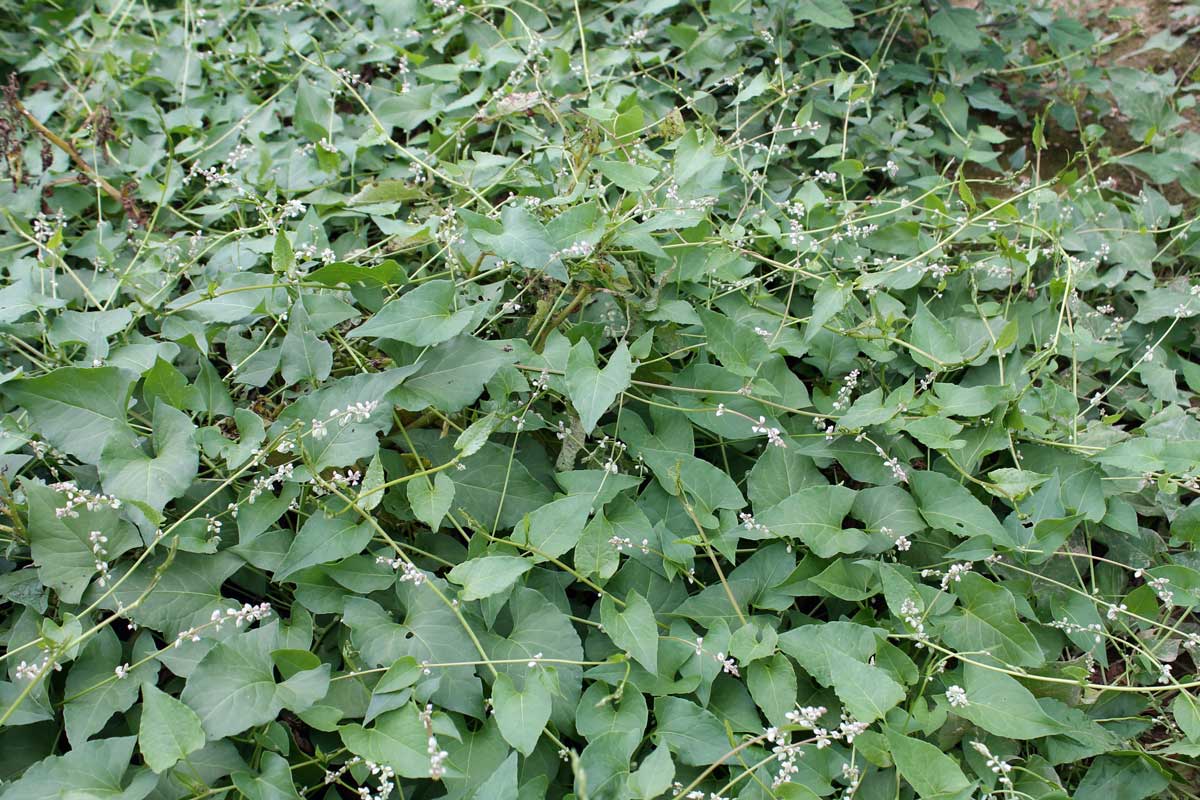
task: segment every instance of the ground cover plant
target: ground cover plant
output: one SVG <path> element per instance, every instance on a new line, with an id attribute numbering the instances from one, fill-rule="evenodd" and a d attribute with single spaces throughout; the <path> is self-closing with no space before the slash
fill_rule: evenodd
<path id="1" fill-rule="evenodd" d="M 1089 16 L 1018 2 L 803 0 L 168 2 L 2 1 L 0 5 L 0 271 L 0 643 L 0 797 L 4 800 L 382 798 L 862 798 L 1197 798 L 1200 748 L 1200 435 L 1196 319 L 1200 312 L 1200 132 L 1196 124 L 1198 6 L 1162 6 L 1159 30 L 1141 32 L 1120 8 Z"/>

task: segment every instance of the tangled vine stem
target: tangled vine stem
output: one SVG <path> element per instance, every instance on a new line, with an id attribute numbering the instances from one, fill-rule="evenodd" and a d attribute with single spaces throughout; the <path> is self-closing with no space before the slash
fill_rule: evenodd
<path id="1" fill-rule="evenodd" d="M 390 800 L 433 793 L 723 800 L 752 795 L 1044 797 L 1049 792 L 1193 798 L 1196 774 L 1186 755 L 1200 743 L 1200 484 L 1197 344 L 1200 157 L 1184 124 L 1198 89 L 1162 70 L 1106 69 L 1103 48 L 1121 38 L 1012 3 L 739 0 L 725 3 L 463 0 L 144 4 L 64 0 L 0 18 L 0 58 L 18 70 L 0 81 L 0 142 L 12 182 L 0 213 L 0 542 L 0 663 L 7 669 L 0 735 L 31 740 L 7 754 L 3 800 L 91 788 L 96 773 L 132 791 L 162 781 L 199 800 L 232 792 Z M 154 53 L 126 53 L 128 41 L 157 43 Z"/>
<path id="2" fill-rule="evenodd" d="M 139 227 L 145 224 L 146 217 L 132 198 L 133 184 L 128 184 L 124 190 L 119 190 L 93 169 L 73 145 L 41 122 L 24 106 L 19 97 L 19 90 L 15 73 L 10 73 L 8 83 L 4 91 L 6 103 L 42 138 L 67 154 L 83 174 L 106 194 L 120 204 L 133 223 Z"/>

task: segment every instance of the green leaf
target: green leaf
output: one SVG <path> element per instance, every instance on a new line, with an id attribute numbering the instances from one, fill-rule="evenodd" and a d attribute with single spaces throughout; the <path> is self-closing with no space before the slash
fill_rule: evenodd
<path id="1" fill-rule="evenodd" d="M 131 445 L 136 440 L 126 421 L 126 411 L 134 381 L 132 374 L 113 367 L 86 368 L 64 367 L 40 377 L 0 384 L 0 391 L 18 403 L 29 415 L 38 434 L 60 450 L 91 464 L 96 464 L 108 443 Z"/>
<path id="2" fill-rule="evenodd" d="M 620 188 L 627 191 L 638 192 L 650 189 L 658 175 L 658 171 L 652 168 L 630 163 L 626 161 L 599 160 L 594 163 L 599 172 Z"/>
<path id="3" fill-rule="evenodd" d="M 177 369 L 159 356 L 153 367 L 144 374 L 142 393 L 148 405 L 153 407 L 156 401 L 160 400 L 168 405 L 181 409 L 202 410 L 205 404 L 202 396 L 197 388 L 189 385 L 186 377 Z"/>
<path id="4" fill-rule="evenodd" d="M 739 324 L 725 315 L 699 308 L 698 312 L 703 322 L 709 351 L 728 369 L 738 375 L 745 377 L 754 377 L 771 354 L 762 338 L 751 329 Z"/>
<path id="5" fill-rule="evenodd" d="M 280 436 L 289 426 L 296 425 L 304 432 L 300 440 L 316 471 L 323 471 L 331 467 L 344 467 L 374 456 L 378 449 L 377 433 L 393 426 L 391 410 L 384 401 L 385 395 L 415 371 L 416 364 L 375 373 L 356 375 L 328 382 L 323 387 L 288 406 L 268 432 L 270 437 Z M 373 402 L 379 405 L 365 417 L 347 414 L 347 409 L 357 404 Z M 313 420 L 322 422 L 321 435 L 313 435 Z"/>
<path id="6" fill-rule="evenodd" d="M 495 224 L 494 231 L 471 228 L 471 234 L 480 245 L 491 249 L 498 257 L 514 262 L 527 269 L 542 270 L 549 264 L 555 248 L 545 228 L 523 205 L 507 204 L 503 209 L 499 223 Z"/>
<path id="7" fill-rule="evenodd" d="M 419 520 L 435 531 L 439 529 L 443 519 L 450 509 L 455 496 L 455 483 L 445 472 L 438 472 L 432 479 L 424 476 L 407 481 L 407 496 L 414 515 Z"/>
<path id="8" fill-rule="evenodd" d="M 216 739 L 238 734 L 251 727 L 271 722 L 285 706 L 300 712 L 314 702 L 313 694 L 323 694 L 319 679 L 315 688 L 311 684 L 323 673 L 323 685 L 328 686 L 329 665 L 294 676 L 278 686 L 274 678 L 274 666 L 270 653 L 275 648 L 276 632 L 273 626 L 235 635 L 213 647 L 189 675 L 180 699 L 198 715 L 209 738 Z"/>
<path id="9" fill-rule="evenodd" d="M 299 131 L 310 141 L 315 143 L 328 137 L 329 132 L 326 126 L 331 116 L 329 98 L 309 81 L 302 77 L 297 86 L 293 120 Z"/>
<path id="10" fill-rule="evenodd" d="M 805 341 L 810 341 L 816 334 L 822 330 L 823 325 L 831 319 L 844 308 L 852 295 L 851 288 L 830 277 L 825 279 L 818 288 L 813 299 L 813 308 L 806 327 Z"/>
<path id="11" fill-rule="evenodd" d="M 368 523 L 358 521 L 357 516 L 349 513 L 334 518 L 323 511 L 309 517 L 299 531 L 274 574 L 274 580 L 280 581 L 307 567 L 337 561 L 362 551 L 372 539 L 373 530 Z"/>
<path id="12" fill-rule="evenodd" d="M 420 587 L 402 583 L 398 591 L 403 601 L 404 617 L 398 621 L 393 613 L 385 610 L 376 603 L 363 597 L 352 596 L 345 598 L 343 620 L 351 631 L 351 640 L 365 662 L 372 666 L 389 666 L 407 655 L 419 662 L 473 662 L 479 658 L 479 653 L 455 613 L 425 583 L 435 586 L 444 594 L 450 594 L 450 588 L 441 578 L 427 577 Z M 482 703 L 481 685 L 473 667 L 439 668 L 439 680 L 430 700 L 439 706 L 476 714 Z M 488 653 L 499 659 L 493 648 L 489 648 Z M 527 658 L 537 651 L 522 654 Z"/>
<path id="13" fill-rule="evenodd" d="M 978 49 L 982 41 L 979 30 L 980 18 L 974 9 L 959 7 L 947 7 L 940 10 L 931 17 L 929 23 L 930 30 L 955 50 L 965 53 Z"/>
<path id="14" fill-rule="evenodd" d="M 384 492 L 381 488 L 386 478 L 378 452 L 371 460 L 363 478 L 356 503 L 362 510 L 369 511 L 377 507 L 383 498 Z"/>
<path id="15" fill-rule="evenodd" d="M 497 665 L 497 669 L 514 677 L 524 677 L 528 669 L 522 659 L 532 660 L 539 652 L 547 659 L 557 659 L 552 668 L 557 679 L 557 689 L 554 694 L 552 718 L 559 727 L 574 725 L 576 707 L 582 688 L 583 668 L 575 664 L 561 662 L 576 662 L 584 659 L 582 644 L 572 621 L 550 598 L 555 592 L 544 593 L 517 585 L 510 595 L 507 610 L 512 622 L 512 629 L 502 636 L 499 632 L 491 632 L 484 640 L 485 649 L 494 659 L 512 659 L 516 662 Z"/>
<path id="16" fill-rule="evenodd" d="M 492 433 L 501 422 L 501 418 L 495 414 L 488 414 L 474 422 L 461 432 L 455 441 L 454 446 L 460 458 L 465 459 L 477 453 L 487 442 Z"/>
<path id="17" fill-rule="evenodd" d="M 524 679 L 524 686 L 518 692 L 511 677 L 506 673 L 498 674 L 493 685 L 492 703 L 501 733 L 506 740 L 525 756 L 532 753 L 551 714 L 551 695 L 536 674 L 531 669 Z"/>
<path id="18" fill-rule="evenodd" d="M 374 266 L 353 264 L 339 261 L 320 267 L 307 274 L 306 279 L 330 286 L 362 284 L 373 286 L 388 286 L 402 281 L 406 274 L 403 266 L 390 258 Z"/>
<path id="19" fill-rule="evenodd" d="M 566 380 L 569 396 L 579 414 L 584 432 L 590 435 L 599 419 L 616 398 L 629 386 L 634 370 L 625 341 L 619 343 L 603 369 L 597 368 L 593 351 L 587 339 L 580 339 L 571 350 L 567 364 Z"/>
<path id="20" fill-rule="evenodd" d="M 477 399 L 486 383 L 501 367 L 514 363 L 516 358 L 513 348 L 501 342 L 483 340 L 467 335 L 460 335 L 435 347 L 418 363 L 416 372 L 390 394 L 389 399 L 406 410 L 419 411 L 431 406 L 449 414 L 459 411 Z"/>
<path id="21" fill-rule="evenodd" d="M 906 536 L 923 531 L 926 525 L 911 495 L 898 486 L 876 486 L 857 491 L 850 514 L 864 523 L 864 529 L 871 533 L 882 532 L 886 527 L 893 537 Z"/>
<path id="22" fill-rule="evenodd" d="M 797 693 L 797 684 L 795 672 L 787 657 L 777 653 L 769 659 L 754 661 L 747 669 L 747 686 L 753 699 L 772 725 L 780 726 L 787 724 L 786 714 L 795 709 Z"/>
<path id="23" fill-rule="evenodd" d="M 964 358 L 956 338 L 944 324 L 930 313 L 924 303 L 918 302 L 909 334 L 909 341 L 913 347 L 908 350 L 915 363 L 929 369 L 938 370 L 960 363 Z"/>
<path id="24" fill-rule="evenodd" d="M 781 502 L 800 490 L 810 486 L 827 484 L 827 480 L 817 468 L 812 458 L 795 452 L 792 448 L 768 447 L 757 459 L 748 477 L 748 496 L 758 510 L 769 508 Z"/>
<path id="25" fill-rule="evenodd" d="M 28 532 L 33 560 L 43 583 L 56 591 L 64 602 L 76 604 L 97 572 L 97 554 L 94 550 L 93 533 L 107 537 L 107 541 L 100 542 L 106 557 L 100 561 L 111 565 L 122 553 L 141 545 L 141 539 L 130 524 L 108 505 L 99 505 L 94 511 L 72 506 L 68 512 L 66 497 L 51 488 L 25 481 L 22 485 L 27 497 L 29 511 Z"/>
<path id="26" fill-rule="evenodd" d="M 974 573 L 967 573 L 957 582 L 952 584 L 954 593 L 960 598 L 961 605 L 956 614 L 945 621 L 944 638 L 947 643 L 958 650 L 966 652 L 986 652 L 1010 664 L 1031 667 L 1043 665 L 1045 658 L 1032 632 L 1017 618 L 1015 599 L 1006 589 Z"/>
<path id="27" fill-rule="evenodd" d="M 876 654 L 875 632 L 866 627 L 850 623 L 831 622 L 823 625 L 811 625 L 791 630 L 780 636 L 779 645 L 822 685 L 831 686 L 849 711 L 860 721 L 869 722 L 881 717 L 906 697 L 903 688 L 880 667 L 865 662 Z"/>
<path id="28" fill-rule="evenodd" d="M 766 527 L 772 534 L 799 539 L 819 557 L 828 558 L 844 553 L 857 552 L 867 545 L 867 536 L 859 529 L 843 530 L 841 523 L 854 504 L 855 491 L 843 486 L 808 486 L 757 515 L 758 523 Z"/>
<path id="29" fill-rule="evenodd" d="M 973 790 L 974 784 L 968 780 L 954 759 L 942 752 L 940 748 L 928 742 L 906 736 L 886 726 L 885 733 L 892 757 L 900 774 L 923 800 L 965 800 Z"/>
<path id="30" fill-rule="evenodd" d="M 350 200 L 351 205 L 367 205 L 404 202 L 420 198 L 424 195 L 424 190 L 407 181 L 401 180 L 381 180 L 365 184 Z"/>
<path id="31" fill-rule="evenodd" d="M 1176 722 L 1187 738 L 1193 742 L 1200 742 L 1200 703 L 1188 690 L 1183 690 L 1176 697 L 1172 704 L 1172 712 Z"/>
<path id="32" fill-rule="evenodd" d="M 734 747 L 730 742 L 724 726 L 713 713 L 688 700 L 678 697 L 667 696 L 655 698 L 654 715 L 658 723 L 657 732 L 660 741 L 676 753 L 681 763 L 692 766 L 706 766 L 723 762 Z"/>
<path id="33" fill-rule="evenodd" d="M 138 733 L 139 748 L 147 765 L 158 774 L 175 765 L 179 760 L 204 746 L 206 739 L 199 716 L 185 704 L 147 682 L 142 685 L 142 707 Z"/>
<path id="34" fill-rule="evenodd" d="M 333 352 L 331 346 L 317 335 L 311 328 L 303 303 L 295 303 L 293 307 L 288 329 L 281 346 L 280 372 L 286 385 L 290 386 L 302 380 L 307 380 L 315 383 L 328 379 L 333 363 Z"/>
<path id="35" fill-rule="evenodd" d="M 460 462 L 464 468 L 444 472 L 454 484 L 453 506 L 464 510 L 476 520 L 491 522 L 496 519 L 499 529 L 508 529 L 521 522 L 525 515 L 550 502 L 553 495 L 542 483 L 535 479 L 522 461 L 511 458 L 510 448 L 489 442 L 482 445 L 478 452 Z M 443 439 L 434 431 L 410 431 L 410 435 L 422 455 L 437 463 L 443 463 L 453 457 L 454 453 L 447 440 Z"/>
<path id="36" fill-rule="evenodd" d="M 619 555 L 611 541 L 613 537 L 618 535 L 615 527 L 607 515 L 608 511 L 602 511 L 594 516 L 585 527 L 573 553 L 573 565 L 585 577 L 598 576 L 605 581 L 615 573 L 619 565 Z"/>
<path id="37" fill-rule="evenodd" d="M 145 454 L 140 448 L 119 440 L 111 441 L 104 449 L 99 468 L 101 478 L 106 492 L 123 500 L 142 503 L 161 513 L 167 503 L 183 494 L 191 485 L 198 469 L 199 455 L 194 439 L 195 426 L 185 413 L 158 401 L 154 407 L 152 439 L 155 453 L 152 457 Z"/>
<path id="38" fill-rule="evenodd" d="M 427 750 L 428 734 L 419 717 L 416 707 L 410 703 L 402 708 L 382 714 L 369 729 L 357 724 L 349 724 L 341 727 L 339 733 L 344 744 L 350 752 L 362 758 L 392 767 L 399 776 L 409 778 L 428 778 L 430 773 L 430 758 Z"/>
<path id="39" fill-rule="evenodd" d="M 563 555 L 570 551 L 581 538 L 593 501 L 589 495 L 569 495 L 547 504 L 529 514 L 513 530 L 512 541 L 534 548 L 535 562 Z"/>
<path id="40" fill-rule="evenodd" d="M 232 778 L 235 788 L 248 800 L 302 800 L 294 785 L 291 764 L 284 758 L 276 753 L 266 752 L 262 756 L 259 775 L 255 775 L 245 772 L 234 773 Z"/>
<path id="41" fill-rule="evenodd" d="M 518 758 L 517 753 L 511 752 L 495 770 L 479 787 L 473 796 L 474 800 L 518 800 L 518 771 L 517 766 Z"/>
<path id="42" fill-rule="evenodd" d="M 953 713 L 965 718 L 993 734 L 1011 739 L 1029 739 L 1071 732 L 1068 727 L 1045 712 L 1030 691 L 1013 678 L 1003 673 L 968 663 L 964 665 L 964 680 L 968 703 L 965 707 L 953 708 Z"/>
<path id="43" fill-rule="evenodd" d="M 648 707 L 644 695 L 636 691 L 623 692 L 618 696 L 612 695 L 607 685 L 598 682 L 590 684 L 583 694 L 575 711 L 576 727 L 579 733 L 592 742 L 604 737 L 609 737 L 618 744 L 617 748 L 628 761 L 641 742 L 648 719 Z"/>
<path id="44" fill-rule="evenodd" d="M 453 567 L 447 574 L 448 580 L 464 587 L 459 594 L 460 600 L 465 601 L 477 600 L 507 591 L 519 578 L 533 567 L 531 562 L 523 558 L 515 556 L 493 555 L 462 562 Z"/>
<path id="45" fill-rule="evenodd" d="M 921 471 L 911 474 L 909 482 L 921 513 L 930 526 L 967 538 L 983 535 L 990 539 L 995 545 L 1013 547 L 1019 546 L 1012 534 L 1000 524 L 993 513 L 960 484 L 951 478 L 933 471 Z"/>
<path id="46" fill-rule="evenodd" d="M 1167 788 L 1170 781 L 1165 771 L 1148 756 L 1134 753 L 1106 754 L 1094 760 L 1076 789 L 1074 796 L 1075 800 L 1111 800 L 1116 797 L 1125 800 L 1138 800 L 1158 794 Z"/>
<path id="47" fill-rule="evenodd" d="M 290 241 L 284 231 L 279 231 L 275 236 L 271 267 L 273 272 L 280 274 L 287 274 L 294 271 L 296 263 L 294 252 Z"/>
<path id="48" fill-rule="evenodd" d="M 116 678 L 115 669 L 128 660 L 123 657 L 123 646 L 110 626 L 98 631 L 90 638 L 73 664 L 67 676 L 63 716 L 68 736 L 73 745 L 86 740 L 103 729 L 113 714 L 126 711 L 136 702 L 139 682 L 153 676 L 160 664 L 151 657 L 147 663 L 132 668 L 124 678 Z M 135 662 L 147 655 L 152 655 L 155 647 L 148 632 L 138 637 L 131 660 Z"/>
<path id="49" fill-rule="evenodd" d="M 837 29 L 852 27 L 854 23 L 850 10 L 843 0 L 801 0 L 792 6 L 797 19 L 811 21 L 822 27 Z"/>
<path id="50" fill-rule="evenodd" d="M 427 346 L 441 343 L 463 332 L 472 320 L 475 311 L 458 300 L 454 281 L 435 280 L 421 284 L 398 299 L 388 303 L 363 324 L 349 333 L 347 338 L 388 338 L 419 346 Z"/>
<path id="51" fill-rule="evenodd" d="M 65 800 L 69 798 L 93 800 L 142 800 L 154 790 L 158 778 L 150 771 L 137 771 L 127 784 L 123 778 L 129 769 L 136 737 L 129 736 L 84 742 L 64 755 L 47 757 L 32 766 L 15 782 L 6 785 L 0 797 L 4 800 Z"/>
<path id="52" fill-rule="evenodd" d="M 675 768 L 667 746 L 658 746 L 640 764 L 637 770 L 629 776 L 629 786 L 633 796 L 642 800 L 650 800 L 663 794 L 670 788 L 675 777 Z"/>
<path id="53" fill-rule="evenodd" d="M 636 592 L 631 591 L 627 594 L 624 608 L 619 609 L 609 595 L 605 594 L 600 603 L 601 619 L 605 632 L 620 649 L 627 652 L 653 675 L 658 671 L 658 630 L 653 610 L 647 601 Z"/>

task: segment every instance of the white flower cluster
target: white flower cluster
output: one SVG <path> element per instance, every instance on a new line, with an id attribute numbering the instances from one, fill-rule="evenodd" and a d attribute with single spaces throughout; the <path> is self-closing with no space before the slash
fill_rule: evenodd
<path id="1" fill-rule="evenodd" d="M 578 241 L 561 250 L 552 253 L 551 260 L 562 258 L 584 258 L 590 255 L 594 250 L 594 244 L 586 241 Z"/>
<path id="2" fill-rule="evenodd" d="M 269 603 L 265 602 L 257 605 L 247 603 L 238 608 L 216 609 L 211 613 L 209 621 L 203 625 L 189 628 L 178 633 L 173 643 L 174 648 L 178 648 L 185 642 L 199 642 L 205 628 L 210 627 L 219 631 L 224 624 L 232 620 L 237 628 L 251 623 L 264 620 L 273 612 Z"/>
<path id="3" fill-rule="evenodd" d="M 811 731 L 811 742 L 818 749 L 829 747 L 833 741 L 843 741 L 850 743 L 869 728 L 867 723 L 858 721 L 843 712 L 837 730 L 830 730 L 819 726 L 819 720 L 828 712 L 824 706 L 806 706 L 787 712 L 785 716 L 788 725 Z M 800 747 L 807 742 L 790 742 L 790 734 L 773 726 L 765 730 L 765 739 L 773 745 L 772 751 L 779 766 L 771 788 L 778 788 L 789 781 L 798 770 L 796 760 L 804 754 Z"/>
<path id="4" fill-rule="evenodd" d="M 108 540 L 106 536 L 99 530 L 94 530 L 89 533 L 89 540 L 95 562 L 95 568 L 99 574 L 98 585 L 104 587 L 107 583 L 110 576 L 109 572 L 110 568 L 107 559 L 107 551 L 104 546 Z"/>
<path id="5" fill-rule="evenodd" d="M 728 800 L 730 799 L 715 792 L 707 792 L 697 789 L 688 791 L 687 793 L 682 795 L 683 800 L 713 800 Z M 673 783 L 673 788 L 676 793 L 677 799 L 685 787 L 682 783 L 677 781 Z"/>
<path id="6" fill-rule="evenodd" d="M 847 788 L 843 796 L 846 797 L 852 797 L 857 790 L 861 780 L 861 772 L 859 768 L 849 763 L 843 763 L 841 769 L 843 779 L 847 781 Z"/>
<path id="7" fill-rule="evenodd" d="M 1060 619 L 1047 623 L 1047 626 L 1061 630 L 1066 633 L 1089 633 L 1093 635 L 1095 644 L 1100 644 L 1102 640 L 1103 626 L 1098 623 L 1084 625 L 1073 622 L 1064 616 Z"/>
<path id="8" fill-rule="evenodd" d="M 913 629 L 917 642 L 916 647 L 921 648 L 928 639 L 922 617 L 922 611 L 918 604 L 911 598 L 905 598 L 900 607 L 900 616 L 904 623 Z"/>
<path id="9" fill-rule="evenodd" d="M 48 443 L 37 439 L 30 439 L 27 443 L 36 458 L 42 460 L 49 458 L 54 460 L 61 461 L 66 458 L 65 454 L 58 450 Z"/>
<path id="10" fill-rule="evenodd" d="M 51 484 L 49 488 L 66 495 L 66 503 L 63 507 L 56 509 L 55 514 L 57 518 L 78 518 L 79 514 L 78 509 L 82 507 L 89 512 L 107 508 L 117 511 L 121 506 L 121 501 L 115 497 L 79 488 L 75 483 L 70 481 Z"/>
<path id="11" fill-rule="evenodd" d="M 272 609 L 269 603 L 265 602 L 257 605 L 245 604 L 239 608 L 227 608 L 223 612 L 219 609 L 213 611 L 210 617 L 210 621 L 214 626 L 214 630 L 220 630 L 224 623 L 232 620 L 238 629 L 244 624 L 261 621 L 271 615 Z"/>
<path id="12" fill-rule="evenodd" d="M 715 654 L 714 658 L 721 666 L 724 673 L 732 675 L 735 677 L 740 677 L 739 669 L 736 661 L 732 656 L 728 656 L 723 652 L 719 652 Z"/>
<path id="13" fill-rule="evenodd" d="M 385 556 L 378 556 L 375 563 L 388 565 L 391 569 L 401 571 L 400 582 L 411 582 L 415 586 L 421 585 L 426 579 L 426 574 L 406 560 L 399 556 L 389 558 Z"/>
<path id="14" fill-rule="evenodd" d="M 369 786 L 361 786 L 355 790 L 361 800 L 387 800 L 395 788 L 394 778 L 395 774 L 391 767 L 368 760 L 364 760 L 358 756 L 353 756 L 335 771 L 327 770 L 324 777 L 324 784 L 328 786 L 338 782 L 350 769 L 361 762 L 368 771 L 369 777 L 378 778 L 378 786 L 377 790 L 371 790 Z"/>
<path id="15" fill-rule="evenodd" d="M 625 549 L 632 549 L 636 546 L 629 537 L 612 536 L 607 542 L 616 549 L 619 554 Z M 644 555 L 649 553 L 649 540 L 644 537 L 638 547 Z"/>
<path id="16" fill-rule="evenodd" d="M 950 706 L 954 708 L 959 708 L 968 706 L 969 702 L 966 691 L 960 685 L 950 685 L 946 691 L 946 698 Z"/>
<path id="17" fill-rule="evenodd" d="M 1171 605 L 1173 601 L 1173 592 L 1168 587 L 1170 582 L 1164 577 L 1159 577 L 1149 576 L 1144 569 L 1138 568 L 1134 573 L 1134 578 L 1145 578 L 1147 584 L 1153 589 L 1160 600 L 1167 605 Z"/>
<path id="18" fill-rule="evenodd" d="M 378 764 L 369 760 L 364 760 L 364 765 L 368 770 L 370 777 L 376 778 L 378 782 L 378 788 L 373 792 L 369 786 L 361 786 L 356 790 L 361 800 L 386 800 L 391 794 L 395 787 L 395 772 L 390 766 Z"/>
<path id="19" fill-rule="evenodd" d="M 851 397 L 861 374 L 860 370 L 856 368 L 846 376 L 833 404 L 833 408 L 840 411 L 845 409 L 849 406 Z"/>
<path id="20" fill-rule="evenodd" d="M 891 470 L 894 478 L 902 482 L 908 482 L 908 476 L 898 458 L 894 457 L 888 457 L 885 451 L 876 444 L 876 452 L 883 461 L 885 466 Z"/>
<path id="21" fill-rule="evenodd" d="M 948 589 L 951 583 L 956 583 L 961 581 L 963 575 L 973 570 L 973 564 L 969 562 L 959 562 L 951 565 L 947 572 L 943 573 L 939 570 L 933 569 L 923 569 L 920 574 L 922 578 L 933 577 L 941 577 L 941 589 L 944 591 Z"/>
<path id="22" fill-rule="evenodd" d="M 986 765 L 993 773 L 997 775 L 1000 783 L 1007 788 L 1011 788 L 1013 783 L 1009 774 L 1012 769 L 1012 765 L 990 752 L 987 746 L 981 742 L 977 741 L 973 741 L 971 746 L 986 759 Z"/>
<path id="23" fill-rule="evenodd" d="M 856 240 L 870 235 L 879 229 L 876 224 L 860 225 L 852 222 L 844 223 L 842 228 L 832 233 L 830 239 L 836 243 L 844 239 Z"/>
<path id="24" fill-rule="evenodd" d="M 63 226 L 64 220 L 63 214 L 61 208 L 56 215 L 52 217 L 48 217 L 43 213 L 39 213 L 32 221 L 32 226 L 36 240 L 41 243 L 45 243 L 49 241 L 57 230 Z"/>
<path id="25" fill-rule="evenodd" d="M 52 665 L 54 671 L 61 671 L 61 665 L 56 662 L 52 663 L 51 654 L 47 653 L 40 663 L 28 663 L 23 660 L 18 664 L 15 670 L 15 678 L 20 679 L 32 680 Z"/>
<path id="26" fill-rule="evenodd" d="M 247 497 L 247 504 L 253 504 L 262 493 L 272 491 L 276 484 L 281 484 L 291 478 L 294 468 L 293 463 L 286 463 L 278 466 L 274 472 L 256 478 Z"/>
<path id="27" fill-rule="evenodd" d="M 433 704 L 427 704 L 424 710 L 420 712 L 419 716 L 426 729 L 428 737 L 427 742 L 427 752 L 430 757 L 430 779 L 439 780 L 445 775 L 446 770 L 444 764 L 449 754 L 440 748 L 438 741 L 433 732 L 432 720 Z"/>
<path id="28" fill-rule="evenodd" d="M 311 423 L 311 436 L 315 439 L 323 439 L 328 433 L 327 426 L 330 422 L 339 421 L 344 423 L 350 421 L 358 423 L 367 421 L 371 415 L 379 406 L 378 400 L 356 402 L 345 409 L 334 408 L 329 412 L 327 420 L 313 419 Z"/>
<path id="29" fill-rule="evenodd" d="M 753 424 L 751 429 L 753 433 L 766 435 L 768 439 L 768 445 L 786 448 L 788 444 L 782 439 L 780 428 L 770 427 L 767 426 L 765 417 L 759 416 L 757 423 Z"/>
<path id="30" fill-rule="evenodd" d="M 333 486 L 350 487 L 356 486 L 361 482 L 362 476 L 361 470 L 349 469 L 344 475 L 341 471 L 335 470 L 332 474 L 329 481 Z M 328 495 L 328 490 L 323 486 L 318 476 L 314 476 L 311 481 L 313 485 L 312 491 L 313 495 L 318 497 Z"/>
<path id="31" fill-rule="evenodd" d="M 739 519 L 742 527 L 748 531 L 757 531 L 765 535 L 770 535 L 769 529 L 756 521 L 755 517 L 751 514 L 746 512 L 740 512 Z"/>

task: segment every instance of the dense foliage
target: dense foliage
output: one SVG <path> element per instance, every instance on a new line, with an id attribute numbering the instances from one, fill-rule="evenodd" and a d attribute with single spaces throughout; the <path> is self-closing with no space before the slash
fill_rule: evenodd
<path id="1" fill-rule="evenodd" d="M 1200 751 L 1200 403 L 1198 161 L 1195 59 L 1155 70 L 1108 58 L 1102 30 L 1023 1 L 803 0 L 166 2 L 0 1 L 0 169 L 0 498 L 5 549 L 0 560 L 0 799 L 378 798 L 974 798 L 1195 799 Z M 1138 51 L 1187 54 L 1198 7 L 1175 5 L 1170 27 Z"/>

